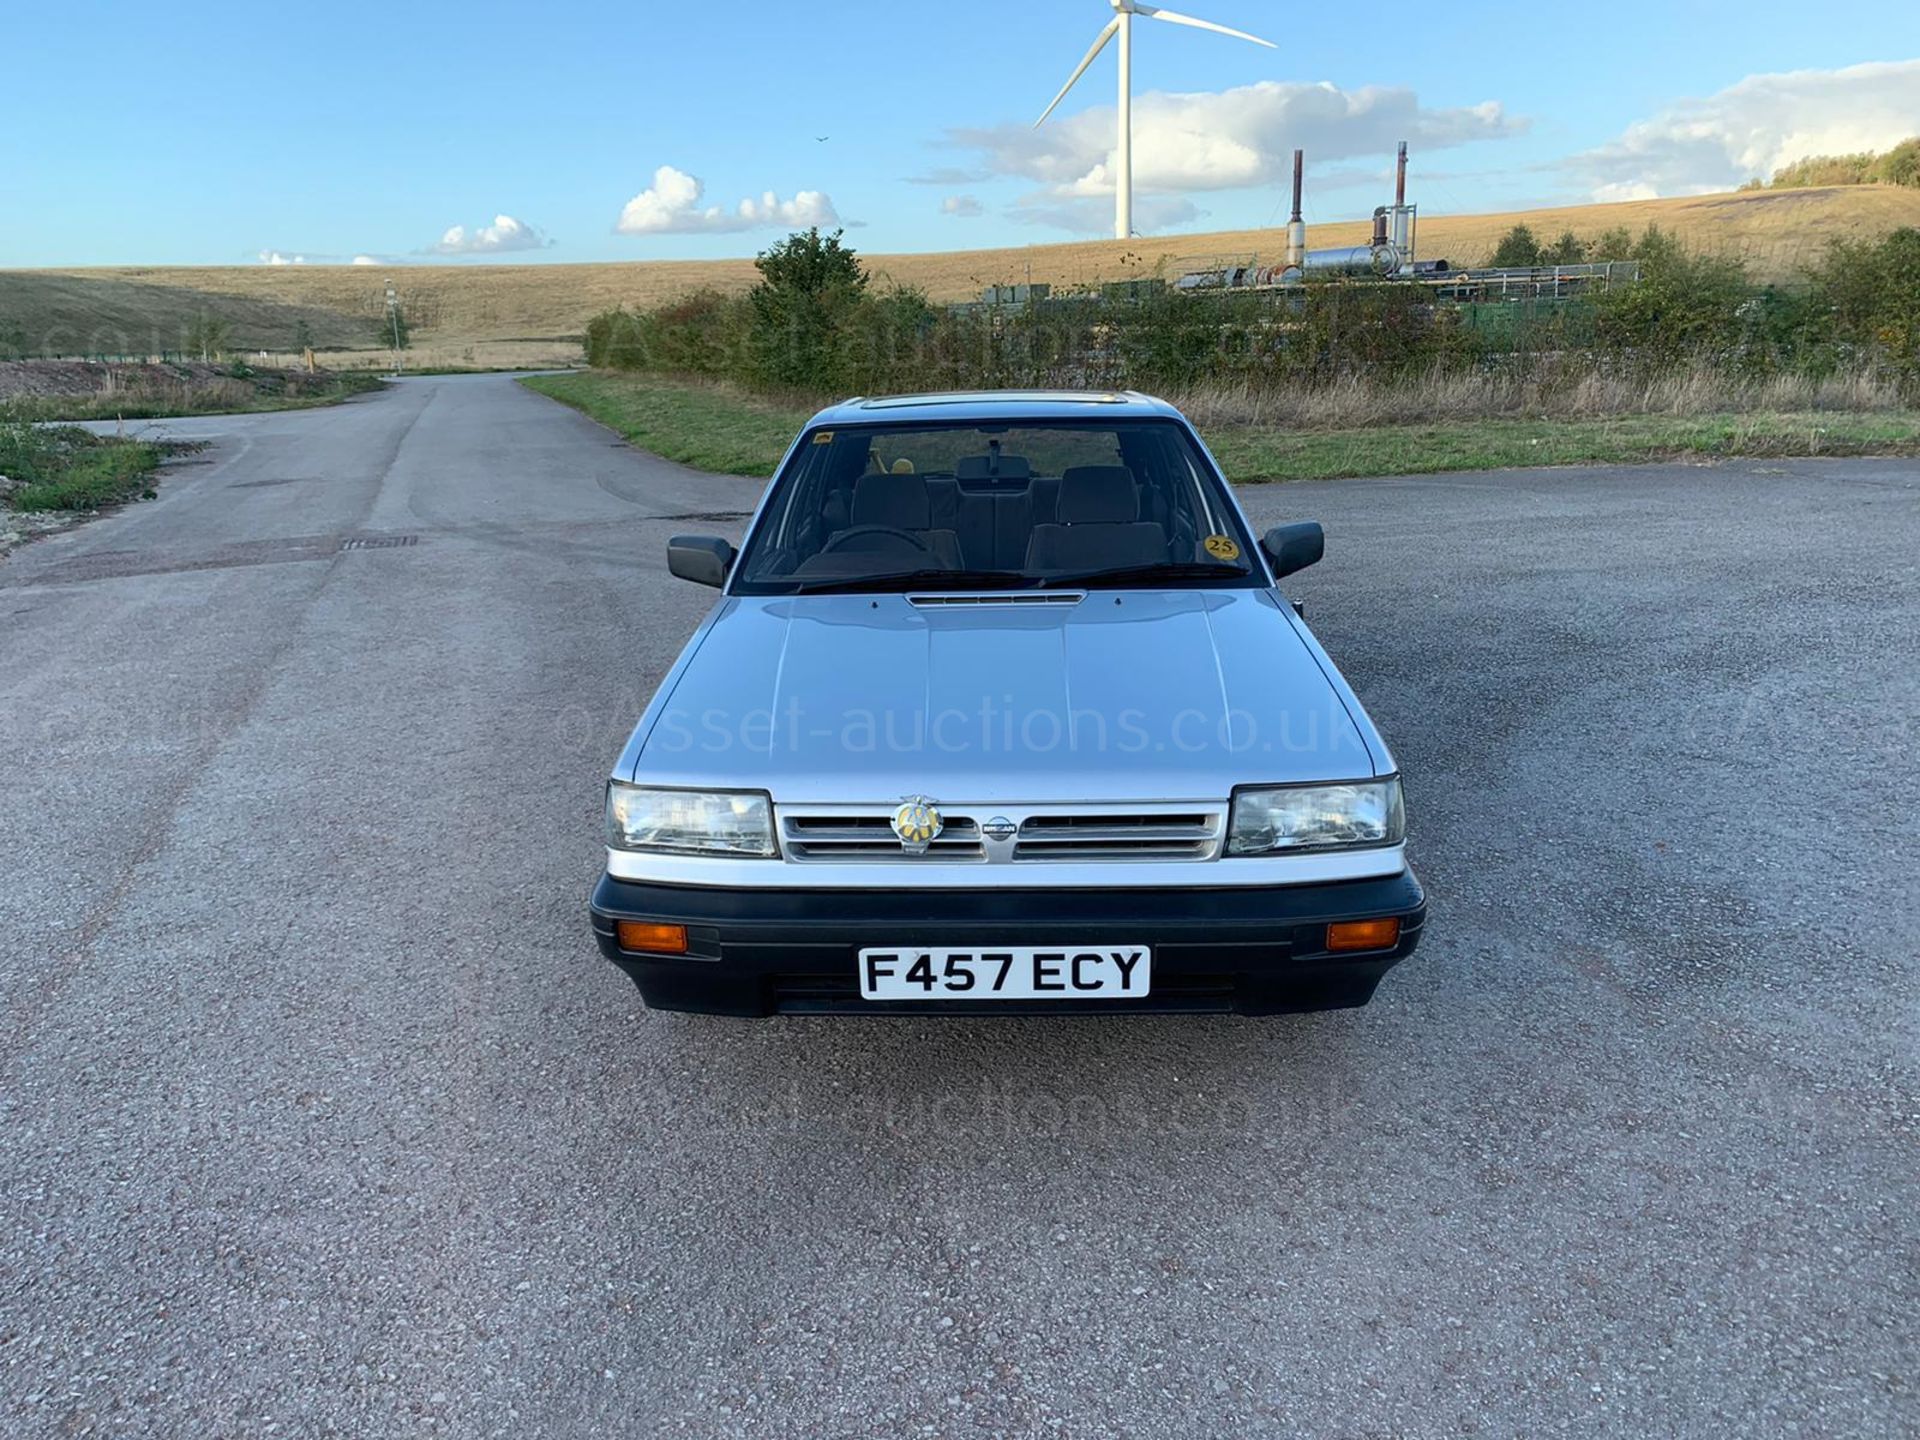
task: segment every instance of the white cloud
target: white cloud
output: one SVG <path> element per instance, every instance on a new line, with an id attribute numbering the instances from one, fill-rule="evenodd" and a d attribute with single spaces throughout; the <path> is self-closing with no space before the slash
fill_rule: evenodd
<path id="1" fill-rule="evenodd" d="M 822 192 L 802 190 L 783 202 L 770 190 L 757 199 L 748 196 L 731 209 L 716 205 L 702 208 L 703 183 L 696 177 L 664 164 L 654 173 L 652 185 L 628 201 L 615 224 L 618 234 L 719 233 L 771 228 L 831 227 L 842 223 L 830 198 Z"/>
<path id="2" fill-rule="evenodd" d="M 429 248 L 430 253 L 449 255 L 490 254 L 540 249 L 552 243 L 534 227 L 506 214 L 498 214 L 490 225 L 480 226 L 470 230 L 459 224 L 447 229 L 437 243 Z"/>
<path id="3" fill-rule="evenodd" d="M 1834 70 L 1811 70 L 1750 76 L 1708 97 L 1683 99 L 1628 127 L 1616 140 L 1566 161 L 1568 171 L 1589 187 L 1596 201 L 1721 192 L 1810 155 L 1882 150 L 1920 130 L 1920 60 L 1867 63 Z"/>
<path id="4" fill-rule="evenodd" d="M 381 263 L 376 257 L 365 254 L 356 254 L 349 263 L 355 266 L 374 266 Z"/>
<path id="5" fill-rule="evenodd" d="M 276 250 L 260 251 L 258 257 L 260 263 L 271 266 L 302 265 L 308 263 L 304 254 L 285 254 Z"/>
<path id="6" fill-rule="evenodd" d="M 984 214 L 982 203 L 975 197 L 968 194 L 955 194 L 942 198 L 940 209 L 942 214 L 960 218 L 973 218 Z"/>
<path id="7" fill-rule="evenodd" d="M 1289 175 L 1292 148 L 1303 147 L 1314 163 L 1391 153 L 1396 140 L 1407 139 L 1423 152 L 1520 133 L 1527 122 L 1508 116 L 1498 102 L 1446 109 L 1424 108 L 1412 89 L 1368 86 L 1349 92 L 1329 84 L 1265 81 L 1220 92 L 1146 93 L 1134 101 L 1133 163 L 1136 221 L 1144 228 L 1155 228 L 1139 197 L 1277 184 Z M 1028 218 L 1042 224 L 1078 216 L 1084 207 L 1063 207 L 1060 202 L 1114 193 L 1115 111 L 1103 105 L 1033 127 L 1017 124 L 949 131 L 949 142 L 979 152 L 988 172 L 1035 181 L 1047 188 L 1022 200 Z"/>

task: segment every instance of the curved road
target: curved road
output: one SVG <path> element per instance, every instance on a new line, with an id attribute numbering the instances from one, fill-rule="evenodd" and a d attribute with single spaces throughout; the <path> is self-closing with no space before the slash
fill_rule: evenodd
<path id="1" fill-rule="evenodd" d="M 0 1412 L 10 1435 L 1314 1436 L 1888 1434 L 1915 1429 L 1916 854 L 1920 469 L 1902 460 L 1536 472 L 1255 490 L 1255 519 L 1323 518 L 1331 554 L 1296 590 L 1408 770 L 1416 854 L 1435 898 L 1427 942 L 1364 1012 L 1281 1020 L 734 1022 L 646 1013 L 586 935 L 604 768 L 710 595 L 664 575 L 669 532 L 737 529 L 760 487 L 665 465 L 501 377 L 412 380 L 342 408 L 167 425 L 214 442 L 146 502 L 0 562 L 0 1122 Z"/>

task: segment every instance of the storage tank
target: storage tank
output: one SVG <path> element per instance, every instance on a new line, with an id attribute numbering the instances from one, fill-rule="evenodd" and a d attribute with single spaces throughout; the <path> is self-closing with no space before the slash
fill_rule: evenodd
<path id="1" fill-rule="evenodd" d="M 1363 245 L 1306 251 L 1302 267 L 1307 273 L 1369 273 L 1388 275 L 1395 273 L 1403 263 L 1400 252 L 1390 245 L 1374 246 Z"/>

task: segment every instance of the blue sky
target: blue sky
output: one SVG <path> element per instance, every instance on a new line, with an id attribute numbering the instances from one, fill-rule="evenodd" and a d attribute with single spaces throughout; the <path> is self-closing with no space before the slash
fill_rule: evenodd
<path id="1" fill-rule="evenodd" d="M 1059 240 L 1108 230 L 1112 205 L 1102 171 L 1113 128 L 1114 61 L 1109 49 L 1040 133 L 1027 129 L 1112 12 L 1102 0 L 979 0 L 950 8 L 896 3 L 531 5 L 278 6 L 255 4 L 13 6 L 4 31 L 13 62 L 0 114 L 0 265 L 245 263 L 272 254 L 314 262 L 453 255 L 538 262 L 752 254 L 797 219 L 841 219 L 863 251 L 946 249 Z M 1431 214 L 1722 188 L 1744 167 L 1920 132 L 1920 7 L 1911 0 L 1853 0 L 1831 7 L 1627 0 L 1602 8 L 1538 8 L 1522 23 L 1510 4 L 1285 6 L 1266 0 L 1175 0 L 1180 9 L 1275 40 L 1275 51 L 1166 24 L 1135 21 L 1136 211 L 1142 230 L 1223 229 L 1283 221 L 1286 155 L 1296 142 L 1310 149 L 1309 220 L 1358 216 L 1383 200 L 1393 138 L 1412 131 L 1415 199 Z"/>

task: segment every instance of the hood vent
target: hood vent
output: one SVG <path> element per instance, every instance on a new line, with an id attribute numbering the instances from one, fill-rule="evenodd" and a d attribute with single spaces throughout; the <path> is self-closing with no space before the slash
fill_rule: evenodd
<path id="1" fill-rule="evenodd" d="M 906 597 L 911 604 L 922 607 L 947 606 L 1068 606 L 1077 604 L 1085 598 L 1084 591 L 1042 591 L 1038 592 L 985 592 L 981 593 L 935 592 L 910 594 Z"/>

